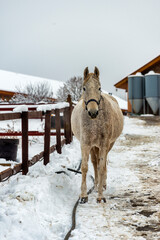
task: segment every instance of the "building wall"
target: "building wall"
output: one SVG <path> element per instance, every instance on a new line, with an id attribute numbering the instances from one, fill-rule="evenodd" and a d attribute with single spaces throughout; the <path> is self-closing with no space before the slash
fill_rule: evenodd
<path id="1" fill-rule="evenodd" d="M 15 93 L 13 92 L 9 92 L 0 90 L 0 99 L 6 100 L 4 99 L 8 100 L 7 101 L 11 99 Z"/>

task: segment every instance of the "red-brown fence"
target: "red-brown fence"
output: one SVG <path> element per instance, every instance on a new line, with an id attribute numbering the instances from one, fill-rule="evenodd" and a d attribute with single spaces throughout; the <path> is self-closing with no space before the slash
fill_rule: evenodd
<path id="1" fill-rule="evenodd" d="M 27 174 L 28 170 L 29 167 L 33 165 L 41 159 L 44 158 L 44 162 L 45 166 L 48 162 L 49 164 L 49 159 L 50 153 L 54 152 L 56 149 L 58 153 L 61 153 L 62 146 L 65 144 L 69 144 L 72 140 L 71 121 L 70 122 L 71 118 L 72 104 L 69 100 L 70 104 L 69 107 L 67 107 L 60 109 L 53 109 L 45 112 L 45 113 L 41 111 L 31 111 L 19 113 L 6 113 L 0 114 L 0 121 L 5 120 L 21 119 L 22 132 L 16 134 L 20 134 L 16 136 L 22 136 L 22 163 L 16 164 L 13 168 L 9 168 L 1 172 L 0 173 L 0 182 L 5 180 L 7 178 L 21 171 L 23 175 Z M 43 116 L 45 119 L 45 132 L 40 134 L 45 136 L 44 137 L 44 151 L 34 156 L 33 158 L 29 160 L 28 157 L 28 136 L 32 135 L 34 131 L 30 132 L 28 130 L 28 123 L 29 119 L 38 118 L 42 119 Z M 55 133 L 53 134 L 51 132 L 51 114 L 55 114 Z M 50 147 L 50 138 L 51 134 L 56 136 L 56 144 Z M 61 128 L 60 117 L 60 113 L 63 113 L 64 125 L 64 132 L 62 133 Z M 13 133 L 8 134 L 10 133 L 3 133 L 7 136 L 16 135 Z M 63 140 L 61 140 L 61 139 L 62 134 L 64 136 Z"/>

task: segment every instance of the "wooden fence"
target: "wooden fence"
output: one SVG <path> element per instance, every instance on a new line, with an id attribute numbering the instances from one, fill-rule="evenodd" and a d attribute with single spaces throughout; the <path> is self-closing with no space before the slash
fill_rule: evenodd
<path id="1" fill-rule="evenodd" d="M 50 153 L 54 152 L 56 149 L 58 153 L 61 153 L 61 149 L 64 144 L 68 144 L 72 141 L 71 120 L 72 105 L 71 100 L 69 100 L 70 104 L 69 107 L 67 107 L 60 109 L 53 109 L 45 112 L 45 113 L 41 111 L 36 111 L 17 113 L 6 113 L 0 114 L 0 121 L 5 120 L 21 119 L 22 132 L 18 135 L 20 136 L 21 134 L 22 138 L 22 163 L 16 164 L 13 168 L 9 168 L 1 172 L 0 173 L 0 182 L 4 181 L 7 178 L 21 171 L 23 175 L 27 175 L 29 167 L 33 165 L 41 159 L 44 158 L 44 164 L 45 166 L 48 162 L 49 164 Z M 40 134 L 45 136 L 44 137 L 44 151 L 36 155 L 31 159 L 29 161 L 28 156 L 28 136 L 31 135 L 35 135 L 33 134 L 29 134 L 28 127 L 28 123 L 29 119 L 40 118 L 41 120 L 43 116 L 45 119 L 45 132 Z M 55 114 L 55 127 L 56 131 L 54 134 L 56 137 L 56 144 L 50 147 L 50 140 L 51 132 L 51 114 Z M 64 123 L 64 133 L 62 133 L 61 128 L 60 117 L 60 113 L 63 113 Z M 60 139 L 63 134 L 64 136 L 63 140 Z"/>

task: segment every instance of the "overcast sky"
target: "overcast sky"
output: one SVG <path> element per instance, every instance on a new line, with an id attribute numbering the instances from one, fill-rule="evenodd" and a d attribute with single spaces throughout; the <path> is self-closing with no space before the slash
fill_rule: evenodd
<path id="1" fill-rule="evenodd" d="M 114 89 L 113 85 L 124 77 L 154 58 L 160 54 L 160 0 L 0 0 L 0 69 L 64 81 L 68 80 L 70 77 L 82 75 L 84 69 L 87 65 L 92 73 L 95 65 L 100 69 L 102 88 L 113 93 Z"/>

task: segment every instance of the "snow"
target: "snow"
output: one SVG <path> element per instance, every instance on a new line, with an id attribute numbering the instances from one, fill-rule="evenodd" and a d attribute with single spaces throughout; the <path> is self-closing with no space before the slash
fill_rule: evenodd
<path id="1" fill-rule="evenodd" d="M 152 69 L 152 71 L 149 71 L 146 75 L 145 73 L 146 77 L 148 75 L 160 75 L 159 73 L 155 73 Z"/>
<path id="2" fill-rule="evenodd" d="M 56 109 L 61 109 L 67 107 L 69 107 L 69 103 L 65 102 L 62 102 L 54 104 L 40 105 L 37 107 L 37 111 L 42 111 L 46 112 L 47 110 Z"/>
<path id="3" fill-rule="evenodd" d="M 143 74 L 140 72 L 135 73 L 137 74 L 127 76 L 130 77 L 128 78 L 138 76 L 143 77 Z"/>
<path id="4" fill-rule="evenodd" d="M 0 76 L 1 84 L 0 88 L 1 90 L 12 91 L 17 91 L 17 87 L 20 88 L 24 89 L 24 88 L 27 84 L 34 83 L 44 82 L 48 83 L 51 87 L 53 91 L 53 97 L 56 98 L 56 93 L 58 89 L 62 86 L 63 86 L 64 83 L 60 81 L 50 79 L 42 78 L 34 76 L 26 75 L 18 73 L 1 70 L 0 71 Z"/>
<path id="5" fill-rule="evenodd" d="M 156 231 L 156 226 L 158 229 L 160 219 L 159 186 L 160 181 L 159 176 L 160 156 L 159 143 L 160 122 L 155 122 L 152 116 L 150 121 L 134 118 L 124 117 L 124 129 L 122 134 L 109 154 L 107 189 L 104 193 L 107 203 L 96 204 L 96 198 L 97 194 L 95 191 L 89 195 L 89 202 L 83 205 L 78 205 L 76 219 L 76 229 L 73 231 L 70 239 L 75 240 L 81 239 L 92 240 L 115 240 L 119 239 L 134 240 L 158 239 L 159 231 Z M 55 152 L 50 155 L 50 163 L 44 166 L 43 162 L 39 162 L 30 168 L 28 173 L 25 177 L 20 173 L 12 177 L 7 181 L 0 184 L 0 240 L 9 240 L 13 239 L 20 240 L 42 240 L 53 239 L 60 240 L 64 238 L 71 226 L 71 215 L 73 206 L 77 200 L 80 193 L 81 175 L 70 172 L 65 169 L 68 167 L 76 169 L 80 163 L 81 155 L 79 142 L 74 138 L 72 143 L 63 147 L 61 156 Z M 42 150 L 43 142 L 42 138 L 37 137 L 35 138 L 30 138 L 30 156 L 36 154 Z M 44 128 L 43 123 L 39 120 L 32 120 L 31 124 L 29 125 L 30 129 L 35 128 Z M 89 176 L 93 174 L 93 168 L 89 160 L 89 168 L 87 180 L 88 190 L 93 184 Z M 137 229 L 149 226 L 152 230 L 140 231 Z M 147 217 L 141 213 L 149 211 L 154 213 Z M 57 174 L 54 172 L 64 170 L 68 174 Z M 14 127 L 19 128 L 19 122 L 14 120 Z M 7 121 L 2 121 L 4 129 Z M 19 161 L 21 161 L 20 153 L 18 155 Z"/>
<path id="6" fill-rule="evenodd" d="M 112 95 L 117 101 L 121 109 L 127 110 L 128 108 L 127 103 L 128 105 L 127 101 L 126 101 L 123 99 L 117 96 L 112 94 Z M 109 94 L 107 91 L 103 90 L 101 91 L 107 94 Z"/>
<path id="7" fill-rule="evenodd" d="M 13 112 L 20 112 L 21 113 L 25 111 L 26 113 L 28 110 L 28 106 L 26 105 L 20 105 L 16 107 L 13 109 Z"/>

